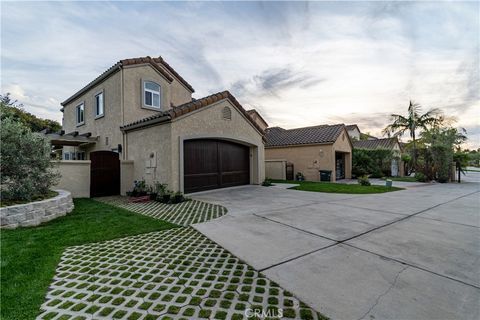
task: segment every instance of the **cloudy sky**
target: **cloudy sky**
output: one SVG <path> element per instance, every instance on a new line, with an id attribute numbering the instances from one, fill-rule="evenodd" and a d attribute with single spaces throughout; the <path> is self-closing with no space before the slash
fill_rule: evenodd
<path id="1" fill-rule="evenodd" d="M 480 108 L 479 53 L 480 31 L 479 2 L 186 2 L 3 2 L 1 10 L 1 92 L 7 92 L 24 104 L 26 110 L 42 117 L 61 120 L 60 103 L 120 59 L 141 56 L 162 56 L 196 89 L 195 98 L 226 89 L 230 90 L 245 107 L 258 109 L 270 125 L 288 128 L 328 123 L 357 123 L 363 132 L 379 135 L 381 130 L 388 122 L 390 113 L 405 113 L 410 98 L 427 108 L 440 107 L 449 115 L 459 117 L 458 125 L 467 129 L 470 147 L 480 147 Z"/>

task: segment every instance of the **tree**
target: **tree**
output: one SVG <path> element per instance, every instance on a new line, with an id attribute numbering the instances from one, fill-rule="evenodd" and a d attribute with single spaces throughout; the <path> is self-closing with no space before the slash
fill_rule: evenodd
<path id="1" fill-rule="evenodd" d="M 57 172 L 53 170 L 53 165 L 50 158 L 51 147 L 49 142 L 45 138 L 38 134 L 33 132 L 21 122 L 16 120 L 12 117 L 3 117 L 1 121 L 0 142 L 1 140 L 0 159 L 0 196 L 2 200 L 31 200 L 33 197 L 46 195 L 49 191 L 49 188 L 56 183 L 59 176 Z"/>
<path id="2" fill-rule="evenodd" d="M 421 133 L 421 142 L 426 146 L 424 160 L 425 163 L 424 174 L 440 182 L 446 182 L 450 179 L 451 167 L 454 161 L 454 153 L 455 149 L 459 149 L 460 145 L 467 139 L 465 129 L 458 129 L 450 127 L 445 127 L 435 126 Z"/>
<path id="3" fill-rule="evenodd" d="M 51 131 L 58 131 L 61 129 L 61 125 L 56 121 L 48 119 L 43 119 L 39 118 L 34 115 L 27 112 L 23 109 L 23 105 L 16 100 L 12 100 L 9 93 L 4 95 L 0 95 L 0 109 L 1 119 L 8 117 L 15 119 L 13 120 L 19 121 L 28 127 L 34 132 L 38 132 L 44 129 L 47 129 Z"/>
<path id="4" fill-rule="evenodd" d="M 391 114 L 392 123 L 383 129 L 383 134 L 388 136 L 393 135 L 397 137 L 401 136 L 407 132 L 412 140 L 413 153 L 412 155 L 414 168 L 417 166 L 416 133 L 417 130 L 427 130 L 431 126 L 437 126 L 445 120 L 439 109 L 432 109 L 421 115 L 421 106 L 413 101 L 410 101 L 408 109 L 408 114 L 405 116 L 398 114 Z"/>

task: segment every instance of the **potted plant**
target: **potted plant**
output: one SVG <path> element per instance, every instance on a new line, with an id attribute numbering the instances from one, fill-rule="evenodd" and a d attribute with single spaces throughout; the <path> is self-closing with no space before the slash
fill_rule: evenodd
<path id="1" fill-rule="evenodd" d="M 299 172 L 297 172 L 296 176 L 296 180 L 299 181 L 304 181 L 305 179 L 303 173 Z"/>

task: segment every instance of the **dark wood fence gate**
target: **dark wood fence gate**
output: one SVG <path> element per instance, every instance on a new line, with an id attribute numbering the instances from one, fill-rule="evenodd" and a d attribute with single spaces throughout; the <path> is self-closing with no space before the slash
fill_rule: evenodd
<path id="1" fill-rule="evenodd" d="M 107 196 L 120 194 L 120 165 L 119 154 L 111 151 L 96 151 L 90 153 L 91 167 L 91 174 L 90 193 L 91 197 Z"/>

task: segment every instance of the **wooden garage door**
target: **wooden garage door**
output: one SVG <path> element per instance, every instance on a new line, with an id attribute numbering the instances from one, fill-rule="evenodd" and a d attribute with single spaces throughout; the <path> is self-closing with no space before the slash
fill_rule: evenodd
<path id="1" fill-rule="evenodd" d="M 91 167 L 91 176 L 90 191 L 91 197 L 118 195 L 120 192 L 120 165 L 119 154 L 111 151 L 98 151 L 90 153 Z"/>
<path id="2" fill-rule="evenodd" d="M 220 140 L 206 139 L 200 140 L 189 140 L 184 142 L 184 189 L 186 193 L 218 188 L 249 184 L 250 180 L 249 165 L 249 148 L 239 144 Z"/>

